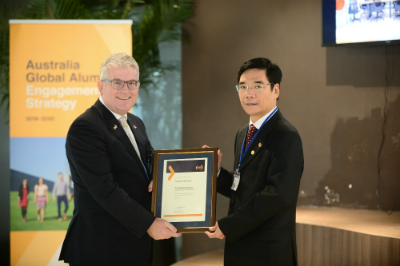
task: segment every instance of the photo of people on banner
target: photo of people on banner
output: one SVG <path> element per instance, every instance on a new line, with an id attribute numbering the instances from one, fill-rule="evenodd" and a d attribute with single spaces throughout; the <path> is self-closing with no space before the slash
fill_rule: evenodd
<path id="1" fill-rule="evenodd" d="M 11 168 L 11 189 L 10 193 L 11 205 L 11 230 L 20 231 L 43 230 L 66 230 L 72 217 L 73 205 L 73 184 L 71 180 L 66 157 L 64 153 L 65 138 L 11 138 L 10 143 L 11 156 L 10 160 Z"/>

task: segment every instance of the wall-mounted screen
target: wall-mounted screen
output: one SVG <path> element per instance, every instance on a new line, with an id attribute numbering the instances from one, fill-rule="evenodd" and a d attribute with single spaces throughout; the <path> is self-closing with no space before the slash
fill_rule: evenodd
<path id="1" fill-rule="evenodd" d="M 327 46 L 327 45 L 373 43 L 400 43 L 400 0 L 323 0 L 323 32 L 322 45 Z"/>

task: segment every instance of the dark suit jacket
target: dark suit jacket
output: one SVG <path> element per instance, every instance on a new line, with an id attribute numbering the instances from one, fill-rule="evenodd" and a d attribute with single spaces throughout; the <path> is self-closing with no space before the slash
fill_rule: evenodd
<path id="1" fill-rule="evenodd" d="M 230 204 L 227 216 L 218 221 L 219 227 L 226 237 L 225 250 L 225 265 L 271 265 L 275 266 L 284 265 L 297 265 L 297 256 L 295 228 L 296 206 L 300 180 L 303 169 L 303 155 L 301 139 L 297 131 L 282 115 L 279 109 L 261 129 L 251 145 L 240 166 L 240 182 L 236 192 L 231 189 L 233 175 L 224 169 L 220 172 L 217 183 L 218 192 L 230 198 Z M 246 136 L 248 124 L 239 130 L 236 136 L 234 170 L 236 169 L 239 163 L 240 152 L 243 140 Z"/>
<path id="2" fill-rule="evenodd" d="M 122 126 L 112 113 L 99 101 L 99 100 L 73 122 L 69 130 L 66 141 L 66 151 L 74 186 L 74 199 L 75 207 L 72 220 L 69 226 L 60 256 L 60 260 L 79 265 L 148 265 L 151 261 L 152 240 L 146 232 L 154 220 L 151 210 L 151 195 L 148 191 L 149 179 L 143 166 Z M 140 151 L 141 156 L 147 168 L 148 153 L 153 150 L 147 136 L 144 124 L 138 117 L 128 113 L 128 120 Z"/>

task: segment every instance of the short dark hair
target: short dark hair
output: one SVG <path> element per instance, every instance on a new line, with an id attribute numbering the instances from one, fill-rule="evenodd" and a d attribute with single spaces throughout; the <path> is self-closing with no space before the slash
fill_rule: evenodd
<path id="1" fill-rule="evenodd" d="M 266 78 L 267 76 L 269 82 L 273 83 L 271 87 L 271 91 L 273 89 L 273 85 L 276 84 L 280 84 L 280 83 L 282 79 L 282 73 L 280 69 L 276 64 L 272 63 L 269 59 L 260 57 L 259 58 L 255 58 L 247 61 L 242 64 L 238 73 L 238 77 L 237 79 L 238 83 L 239 83 L 241 75 L 247 70 L 252 69 L 257 69 L 266 70 Z"/>

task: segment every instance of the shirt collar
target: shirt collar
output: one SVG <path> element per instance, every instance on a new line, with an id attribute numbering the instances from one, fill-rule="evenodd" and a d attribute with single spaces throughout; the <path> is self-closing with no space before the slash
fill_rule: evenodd
<path id="1" fill-rule="evenodd" d="M 102 104 L 115 116 L 118 121 L 121 117 L 123 117 L 127 118 L 127 117 L 126 113 L 124 116 L 122 116 L 114 112 L 107 107 L 103 100 L 101 96 L 100 95 L 99 99 Z"/>
<path id="2" fill-rule="evenodd" d="M 258 130 L 264 122 L 267 117 L 274 111 L 275 107 L 272 110 L 259 119 L 254 123 L 252 121 L 250 117 L 250 120 L 249 125 L 253 124 L 257 129 Z"/>

